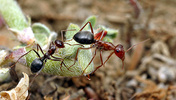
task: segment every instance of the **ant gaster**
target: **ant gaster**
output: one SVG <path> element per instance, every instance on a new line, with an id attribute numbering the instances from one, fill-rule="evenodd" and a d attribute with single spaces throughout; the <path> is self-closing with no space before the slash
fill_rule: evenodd
<path id="1" fill-rule="evenodd" d="M 102 41 L 103 37 L 107 34 L 107 31 L 103 31 L 103 32 L 100 38 L 99 39 L 95 39 L 94 36 L 93 28 L 92 27 L 91 22 L 87 22 L 80 30 L 80 31 L 76 33 L 73 37 L 73 39 L 77 42 L 81 44 L 91 44 L 91 46 L 87 48 L 81 47 L 77 49 L 77 52 L 75 58 L 74 64 L 69 67 L 69 68 L 73 66 L 76 62 L 79 50 L 82 49 L 88 49 L 95 48 L 95 52 L 93 56 L 93 57 L 89 63 L 83 71 L 82 75 L 83 73 L 84 75 L 84 73 L 87 68 L 92 62 L 96 55 L 97 49 L 100 49 L 100 53 L 101 65 L 98 66 L 94 71 L 94 72 L 99 68 L 105 64 L 114 53 L 115 53 L 115 55 L 121 59 L 122 63 L 122 68 L 124 67 L 125 53 L 126 52 L 130 50 L 131 48 L 135 46 L 134 44 L 132 47 L 131 47 L 126 51 L 124 50 L 123 45 L 119 44 L 115 46 L 115 45 L 110 42 L 108 42 Z M 112 51 L 105 61 L 104 63 L 102 57 L 102 52 L 105 51 L 111 51 L 112 49 Z M 84 27 L 88 24 L 89 24 L 91 29 L 91 33 L 90 31 L 83 31 Z M 148 40 L 148 39 L 144 41 L 142 42 L 144 42 Z"/>

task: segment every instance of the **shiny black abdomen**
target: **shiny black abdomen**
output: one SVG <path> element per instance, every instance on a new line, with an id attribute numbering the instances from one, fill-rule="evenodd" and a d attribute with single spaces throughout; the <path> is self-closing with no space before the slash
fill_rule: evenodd
<path id="1" fill-rule="evenodd" d="M 73 36 L 73 39 L 77 42 L 81 44 L 90 44 L 95 43 L 94 36 L 94 34 L 88 31 L 81 31 L 77 33 Z"/>
<path id="2" fill-rule="evenodd" d="M 43 61 L 41 59 L 37 58 L 32 62 L 31 67 L 32 74 L 33 73 L 35 73 L 39 71 L 43 66 Z"/>

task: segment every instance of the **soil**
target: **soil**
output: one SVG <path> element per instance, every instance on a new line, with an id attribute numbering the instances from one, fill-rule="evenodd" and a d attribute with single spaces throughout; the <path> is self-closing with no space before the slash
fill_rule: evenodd
<path id="1" fill-rule="evenodd" d="M 59 33 L 61 30 L 65 30 L 70 23 L 74 23 L 80 25 L 88 17 L 92 15 L 97 15 L 97 24 L 101 24 L 111 28 L 119 30 L 118 36 L 114 40 L 114 45 L 122 44 L 126 50 L 133 45 L 145 40 L 149 38 L 150 40 L 136 46 L 125 55 L 125 65 L 123 70 L 122 68 L 122 64 L 120 59 L 114 55 L 110 59 L 105 65 L 105 66 L 98 69 L 95 73 L 90 75 L 91 80 L 89 80 L 85 77 L 73 77 L 71 78 L 67 77 L 55 76 L 41 73 L 35 80 L 29 90 L 30 96 L 29 100 L 44 100 L 42 99 L 49 100 L 49 98 L 56 100 L 132 100 L 175 100 L 176 96 L 175 87 L 176 89 L 176 53 L 174 52 L 176 47 L 176 5 L 176 0 L 138 0 L 138 4 L 139 10 L 134 4 L 130 4 L 130 0 L 18 0 L 18 2 L 25 14 L 31 16 L 32 23 L 37 22 L 43 23 L 53 30 Z M 14 36 L 7 30 L 5 26 L 1 26 L 0 33 L 0 44 L 11 49 L 13 47 L 19 43 L 13 41 Z M 0 85 L 0 91 L 4 89 L 9 89 L 16 86 L 15 82 L 9 81 Z M 22 71 L 30 73 L 29 69 L 18 64 L 17 68 L 20 77 Z M 96 56 L 96 59 L 94 60 L 95 66 L 99 66 L 100 62 L 99 56 Z M 103 52 L 103 59 L 105 60 L 110 53 L 109 51 Z M 31 80 L 33 75 L 30 75 Z"/>

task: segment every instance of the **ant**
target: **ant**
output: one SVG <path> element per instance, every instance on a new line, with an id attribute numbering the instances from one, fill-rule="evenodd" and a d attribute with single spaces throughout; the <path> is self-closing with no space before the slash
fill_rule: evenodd
<path id="1" fill-rule="evenodd" d="M 77 59 L 78 53 L 80 49 L 88 49 L 95 48 L 95 52 L 93 56 L 93 57 L 89 63 L 83 71 L 82 75 L 83 73 L 84 75 L 84 73 L 87 68 L 92 62 L 96 55 L 97 49 L 100 49 L 100 53 L 101 65 L 100 65 L 97 67 L 96 68 L 93 72 L 93 73 L 99 68 L 105 64 L 114 53 L 115 53 L 115 55 L 121 59 L 122 63 L 122 68 L 124 67 L 125 53 L 126 52 L 127 52 L 135 46 L 139 44 L 136 44 L 132 46 L 126 51 L 124 50 L 123 45 L 119 44 L 115 46 L 115 45 L 110 42 L 108 42 L 102 41 L 102 39 L 107 33 L 107 31 L 104 31 L 98 35 L 102 34 L 101 35 L 101 37 L 97 39 L 95 39 L 93 29 L 91 23 L 92 22 L 87 22 L 80 30 L 80 31 L 76 33 L 73 37 L 73 39 L 77 42 L 81 44 L 90 44 L 90 47 L 87 48 L 81 47 L 77 49 L 77 53 L 76 54 L 74 63 L 68 68 L 70 68 L 74 65 L 75 65 Z M 114 52 L 111 52 L 105 61 L 104 63 L 102 57 L 102 52 L 105 51 L 111 51 L 111 50 Z M 89 24 L 91 29 L 91 33 L 90 31 L 83 31 L 83 30 L 87 24 Z M 148 39 L 143 41 L 141 42 L 144 42 L 150 40 Z"/>
<path id="2" fill-rule="evenodd" d="M 38 73 L 36 74 L 40 73 L 40 71 L 44 68 L 45 64 L 47 61 L 47 60 L 60 61 L 61 61 L 61 67 L 63 63 L 65 67 L 66 67 L 66 66 L 63 61 L 64 61 L 64 59 L 53 56 L 53 55 L 55 52 L 57 48 L 63 48 L 65 47 L 63 42 L 59 40 L 55 40 L 53 43 L 53 41 L 50 43 L 48 51 L 45 53 L 44 52 L 38 43 L 37 45 L 36 43 L 37 48 L 37 52 L 35 49 L 32 49 L 18 58 L 18 59 L 15 63 L 14 65 L 16 65 L 17 62 L 23 57 L 32 51 L 33 51 L 37 54 L 38 58 L 34 59 L 31 64 L 30 69 L 31 67 L 31 72 L 34 73 Z M 42 53 L 44 55 L 41 57 L 38 52 L 39 49 Z M 13 67 L 12 65 L 11 69 Z"/>
<path id="3" fill-rule="evenodd" d="M 15 68 L 16 63 L 23 57 L 32 51 L 33 51 L 37 54 L 38 58 L 34 59 L 31 64 L 30 68 L 32 73 L 36 73 L 31 82 L 30 83 L 29 87 L 31 86 L 34 80 L 42 70 L 44 68 L 45 64 L 47 61 L 48 60 L 57 61 L 61 61 L 61 65 L 60 69 L 62 66 L 63 65 L 70 71 L 66 66 L 64 62 L 64 59 L 62 58 L 56 57 L 52 55 L 55 53 L 55 52 L 57 48 L 63 48 L 66 46 L 63 44 L 67 44 L 71 46 L 72 46 L 71 44 L 63 42 L 63 30 L 61 31 L 62 35 L 62 41 L 58 40 L 55 40 L 53 43 L 53 41 L 50 43 L 49 48 L 45 54 L 44 52 L 39 44 L 36 44 L 37 48 L 37 52 L 35 49 L 32 49 L 27 52 L 18 58 L 18 60 L 11 66 L 10 73 L 12 76 L 12 80 L 15 80 L 16 83 L 18 81 L 16 81 L 18 77 L 14 68 Z M 41 57 L 38 52 L 39 49 L 42 52 L 43 56 Z"/>
<path id="4" fill-rule="evenodd" d="M 60 40 L 55 40 L 53 43 L 53 41 L 50 43 L 48 51 L 45 53 L 44 52 L 39 44 L 36 44 L 37 48 L 37 52 L 35 49 L 32 49 L 27 52 L 18 58 L 18 60 L 11 66 L 11 70 L 14 66 L 15 68 L 16 63 L 23 57 L 32 51 L 33 51 L 37 54 L 38 58 L 34 59 L 31 64 L 30 69 L 31 67 L 31 72 L 34 73 L 39 74 L 44 67 L 46 62 L 47 62 L 47 60 L 57 61 L 61 61 L 61 68 L 63 64 L 68 70 L 69 70 L 66 66 L 64 62 L 64 59 L 62 58 L 56 57 L 52 55 L 55 53 L 55 52 L 57 48 L 63 48 L 66 46 L 63 44 L 67 44 L 71 46 L 76 45 L 81 45 L 79 44 L 72 44 L 74 45 L 64 42 L 63 41 L 63 31 L 70 31 L 68 30 L 62 30 L 61 33 L 62 41 Z M 42 53 L 44 55 L 41 57 L 38 52 L 39 49 Z"/>

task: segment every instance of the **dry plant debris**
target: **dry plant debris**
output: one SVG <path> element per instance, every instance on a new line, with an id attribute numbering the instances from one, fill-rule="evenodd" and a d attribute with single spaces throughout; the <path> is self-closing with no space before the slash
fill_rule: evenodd
<path id="1" fill-rule="evenodd" d="M 149 100 L 164 100 L 166 97 L 166 90 L 164 89 L 158 88 L 157 86 L 153 81 L 149 80 L 142 79 L 141 77 L 137 76 L 136 75 L 136 79 L 140 82 L 144 83 L 146 87 L 144 87 L 144 91 L 140 93 L 137 93 L 132 97 L 136 99 L 134 100 L 144 100 L 142 99 Z"/>
<path id="2" fill-rule="evenodd" d="M 25 73 L 23 73 L 24 77 L 24 78 L 21 79 L 16 87 L 8 91 L 1 91 L 0 94 L 0 100 L 25 100 L 27 98 L 28 94 L 29 80 L 29 78 L 27 74 Z"/>

